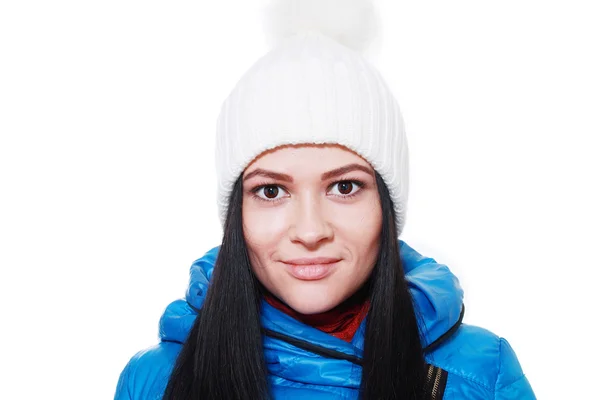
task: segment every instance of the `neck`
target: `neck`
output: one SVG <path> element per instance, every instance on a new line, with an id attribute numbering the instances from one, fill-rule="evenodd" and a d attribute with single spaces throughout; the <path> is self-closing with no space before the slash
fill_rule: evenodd
<path id="1" fill-rule="evenodd" d="M 346 341 L 350 342 L 360 324 L 366 315 L 369 309 L 368 290 L 365 284 L 364 286 L 343 302 L 332 309 L 324 312 L 310 315 L 297 312 L 281 300 L 266 290 L 264 290 L 263 295 L 266 301 L 272 306 L 301 322 Z"/>

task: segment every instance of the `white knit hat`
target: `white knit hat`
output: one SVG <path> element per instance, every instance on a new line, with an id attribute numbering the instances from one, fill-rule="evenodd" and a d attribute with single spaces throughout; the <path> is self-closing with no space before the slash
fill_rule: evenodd
<path id="1" fill-rule="evenodd" d="M 216 160 L 219 217 L 224 227 L 230 195 L 235 182 L 250 163 L 265 151 L 286 144 L 318 144 L 333 143 L 343 145 L 362 156 L 382 177 L 387 186 L 394 204 L 398 235 L 402 232 L 405 222 L 408 191 L 408 150 L 402 117 L 397 102 L 379 73 L 357 49 L 364 48 L 373 37 L 376 20 L 373 4 L 366 0 L 282 0 L 274 3 L 270 11 L 270 27 L 278 41 L 274 48 L 261 58 L 245 73 L 224 103 L 217 123 Z"/>

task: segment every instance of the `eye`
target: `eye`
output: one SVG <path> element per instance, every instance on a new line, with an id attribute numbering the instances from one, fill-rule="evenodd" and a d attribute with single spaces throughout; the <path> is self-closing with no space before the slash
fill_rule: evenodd
<path id="1" fill-rule="evenodd" d="M 280 186 L 274 185 L 263 185 L 253 190 L 254 195 L 259 198 L 266 201 L 276 201 L 282 198 L 280 195 L 284 194 L 284 190 Z"/>
<path id="2" fill-rule="evenodd" d="M 332 189 L 337 189 L 339 194 L 334 193 L 335 195 L 343 197 L 351 197 L 355 195 L 360 189 L 363 186 L 361 182 L 355 181 L 340 181 L 332 184 Z"/>

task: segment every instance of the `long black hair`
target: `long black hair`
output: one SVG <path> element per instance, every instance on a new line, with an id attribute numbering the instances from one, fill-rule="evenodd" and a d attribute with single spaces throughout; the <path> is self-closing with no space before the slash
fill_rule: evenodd
<path id="1" fill-rule="evenodd" d="M 163 400 L 219 399 L 269 399 L 268 372 L 263 353 L 260 314 L 261 285 L 253 274 L 243 233 L 242 216 L 242 176 L 239 177 L 231 193 L 222 242 L 204 304 L 178 356 L 165 391 Z M 361 390 L 361 399 L 373 400 L 390 399 L 420 400 L 424 398 L 425 376 L 425 364 L 417 319 L 399 255 L 394 209 L 387 187 L 379 174 L 375 172 L 383 217 L 378 258 L 368 283 L 371 303 L 366 323 Z"/>

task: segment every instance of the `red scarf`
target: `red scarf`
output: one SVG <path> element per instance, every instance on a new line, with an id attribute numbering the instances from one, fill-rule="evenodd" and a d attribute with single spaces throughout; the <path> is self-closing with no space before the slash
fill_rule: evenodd
<path id="1" fill-rule="evenodd" d="M 269 292 L 265 290 L 264 298 L 270 305 L 305 324 L 313 327 L 350 343 L 354 335 L 367 313 L 369 308 L 369 301 L 365 290 L 361 289 L 341 304 L 330 310 L 319 314 L 307 315 L 299 313 L 291 308 Z"/>

